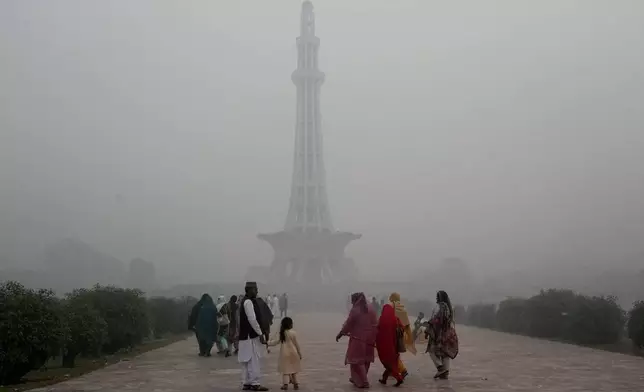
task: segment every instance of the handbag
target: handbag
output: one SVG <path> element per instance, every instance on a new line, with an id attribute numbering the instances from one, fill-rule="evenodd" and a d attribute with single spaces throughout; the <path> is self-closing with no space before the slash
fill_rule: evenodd
<path id="1" fill-rule="evenodd" d="M 230 323 L 230 316 L 229 318 L 230 309 L 228 304 L 224 304 L 221 308 L 217 317 L 217 321 L 220 326 L 228 326 Z"/>
<path id="2" fill-rule="evenodd" d="M 404 339 L 404 331 L 402 328 L 398 327 L 396 329 L 396 348 L 398 353 L 403 353 L 407 351 Z"/>
<path id="3" fill-rule="evenodd" d="M 219 326 L 227 326 L 231 323 L 230 322 L 228 315 L 224 314 L 217 317 Z"/>

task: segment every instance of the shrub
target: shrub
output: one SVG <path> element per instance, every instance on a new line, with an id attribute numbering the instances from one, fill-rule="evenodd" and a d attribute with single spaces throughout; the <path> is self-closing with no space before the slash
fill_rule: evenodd
<path id="1" fill-rule="evenodd" d="M 186 321 L 188 318 L 192 307 L 198 300 L 190 297 L 178 299 L 173 299 L 162 297 L 156 297 L 148 300 L 148 304 L 151 328 L 155 337 L 159 338 L 168 333 L 176 334 L 186 332 Z"/>
<path id="2" fill-rule="evenodd" d="M 141 291 L 133 289 L 124 289 L 111 286 L 97 286 L 87 292 L 87 302 L 96 310 L 107 324 L 107 339 L 103 347 L 103 351 L 110 354 L 124 348 L 130 348 L 142 342 L 144 338 L 148 336 L 150 329 L 146 301 Z"/>
<path id="3" fill-rule="evenodd" d="M 467 312 L 467 324 L 470 325 L 483 328 L 489 328 L 493 329 L 496 325 L 496 306 L 492 304 L 476 304 L 468 307 Z"/>
<path id="4" fill-rule="evenodd" d="M 576 294 L 569 290 L 558 290 L 550 289 L 530 298 L 527 302 L 527 311 L 525 315 L 528 320 L 528 326 L 527 331 L 528 335 L 536 337 L 553 339 L 560 338 L 564 335 L 569 319 L 568 315 L 573 308 L 576 298 Z"/>
<path id="5" fill-rule="evenodd" d="M 92 299 L 92 290 L 80 289 L 68 294 L 63 306 L 64 318 L 64 335 L 63 366 L 68 367 L 74 367 L 75 363 L 75 359 L 79 354 L 85 356 L 96 356 L 100 355 L 102 347 L 107 341 L 108 333 L 108 326 L 100 311 L 95 308 Z"/>
<path id="6" fill-rule="evenodd" d="M 633 343 L 636 348 L 640 349 L 644 348 L 644 301 L 639 301 L 634 304 L 633 308 L 629 311 L 628 318 L 627 329 L 629 338 Z"/>
<path id="7" fill-rule="evenodd" d="M 467 313 L 465 307 L 461 305 L 454 305 L 453 308 L 454 313 L 453 317 L 455 322 L 459 323 L 464 322 L 467 316 Z"/>
<path id="8" fill-rule="evenodd" d="M 0 385 L 16 383 L 31 370 L 42 367 L 48 359 L 59 351 L 62 334 L 59 303 L 51 290 L 34 290 L 28 289 L 16 282 L 9 282 L 0 285 Z"/>
<path id="9" fill-rule="evenodd" d="M 621 337 L 624 328 L 625 320 L 624 312 L 613 297 L 591 297 L 580 295 L 576 295 L 573 307 L 567 316 L 567 321 L 561 338 L 575 343 L 588 345 L 607 344 L 617 343 Z"/>
<path id="10" fill-rule="evenodd" d="M 527 309 L 527 300 L 519 298 L 508 298 L 500 303 L 496 315 L 496 325 L 499 330 L 505 332 L 517 334 L 523 334 L 527 332 L 529 324 L 526 317 Z"/>

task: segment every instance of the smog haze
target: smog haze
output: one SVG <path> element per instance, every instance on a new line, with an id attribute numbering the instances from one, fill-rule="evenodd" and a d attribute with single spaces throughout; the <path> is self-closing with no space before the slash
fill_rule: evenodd
<path id="1" fill-rule="evenodd" d="M 644 268 L 644 195 L 644 3 L 640 1 L 428 1 L 322 0 L 315 2 L 316 34 L 320 38 L 319 67 L 327 76 L 321 90 L 322 129 L 330 209 L 336 228 L 362 234 L 345 252 L 354 259 L 364 279 L 385 280 L 408 279 L 452 256 L 464 259 L 480 274 L 560 268 Z M 39 1 L 23 0 L 0 3 L 0 261 L 2 267 L 38 269 L 47 245 L 72 237 L 124 262 L 138 257 L 153 262 L 159 272 L 185 282 L 240 280 L 250 265 L 270 265 L 273 250 L 255 235 L 283 229 L 288 207 L 294 147 L 295 89 L 290 76 L 296 65 L 295 39 L 299 34 L 301 1 Z"/>

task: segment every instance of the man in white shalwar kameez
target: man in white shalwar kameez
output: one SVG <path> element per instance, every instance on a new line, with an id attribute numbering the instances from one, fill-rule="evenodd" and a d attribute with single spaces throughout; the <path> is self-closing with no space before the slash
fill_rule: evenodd
<path id="1" fill-rule="evenodd" d="M 278 315 L 280 315 L 279 308 L 279 300 L 276 294 L 272 294 L 274 295 L 271 298 L 271 303 L 269 304 L 271 308 L 271 311 L 275 319 L 278 319 Z"/>
<path id="2" fill-rule="evenodd" d="M 261 313 L 256 300 L 258 288 L 256 282 L 247 282 L 245 289 L 246 293 L 240 308 L 239 327 L 239 342 L 238 361 L 241 365 L 242 390 L 265 391 L 269 389 L 262 386 L 260 382 L 261 370 L 260 363 L 261 353 L 264 348 L 266 331 L 262 331 L 260 324 Z"/>

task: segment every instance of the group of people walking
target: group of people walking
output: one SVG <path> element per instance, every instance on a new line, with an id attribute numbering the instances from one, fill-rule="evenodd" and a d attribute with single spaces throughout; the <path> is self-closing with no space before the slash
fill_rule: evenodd
<path id="1" fill-rule="evenodd" d="M 294 389 L 300 389 L 296 374 L 300 372 L 301 352 L 293 326 L 293 320 L 286 316 L 288 312 L 288 296 L 284 294 L 278 298 L 276 294 L 265 299 L 258 297 L 258 285 L 254 282 L 246 282 L 245 293 L 239 297 L 234 295 L 227 301 L 224 296 L 218 297 L 216 305 L 209 294 L 204 294 L 193 308 L 189 317 L 188 327 L 195 332 L 199 348 L 199 356 L 210 357 L 212 348 L 216 345 L 218 353 L 228 357 L 232 355 L 232 347 L 242 368 L 242 390 L 267 391 L 268 389 L 260 384 L 261 368 L 260 361 L 262 350 L 271 346 L 280 346 L 280 358 L 277 370 L 283 375 L 283 389 L 288 389 L 288 384 L 293 384 Z M 276 339 L 270 340 L 270 329 L 278 313 L 281 319 L 280 332 Z"/>
<path id="2" fill-rule="evenodd" d="M 238 335 L 237 337 L 239 311 L 244 295 L 237 296 L 233 295 L 228 301 L 224 295 L 218 297 L 216 303 L 209 294 L 203 294 L 201 298 L 193 307 L 189 317 L 188 328 L 195 332 L 199 345 L 199 356 L 210 357 L 213 346 L 217 347 L 217 353 L 227 357 L 238 353 Z M 270 326 L 279 313 L 281 318 L 287 315 L 288 305 L 288 296 L 284 294 L 280 297 L 273 295 L 266 296 L 266 300 L 259 299 L 265 322 Z"/>
<path id="3" fill-rule="evenodd" d="M 236 328 L 236 312 L 238 305 L 237 300 L 237 296 L 232 296 L 229 302 L 222 296 L 218 297 L 216 305 L 210 294 L 203 294 L 201 298 L 193 307 L 189 317 L 188 328 L 194 331 L 199 345 L 199 356 L 210 357 L 213 346 L 217 346 L 218 354 L 222 354 L 227 357 L 231 355 L 231 346 L 234 347 Z"/>
<path id="4" fill-rule="evenodd" d="M 336 338 L 336 342 L 346 335 L 349 339 L 344 364 L 350 366 L 350 382 L 358 388 L 369 388 L 368 372 L 377 355 L 384 368 L 379 382 L 386 385 L 389 378 L 393 378 L 397 387 L 403 384 L 408 372 L 399 355 L 404 352 L 417 353 L 415 345 L 419 333 L 423 328 L 427 344 L 425 352 L 429 354 L 436 367 L 435 379 L 448 379 L 450 370 L 450 361 L 458 355 L 458 340 L 454 326 L 454 314 L 450 299 L 446 292 L 438 291 L 436 298 L 437 305 L 426 322 L 422 313 L 412 326 L 407 312 L 398 293 L 391 293 L 389 302 L 381 306 L 379 314 L 361 291 L 350 296 L 351 309 L 348 316 Z M 242 297 L 232 296 L 228 301 L 221 295 L 216 304 L 208 294 L 204 294 L 190 315 L 189 327 L 195 331 L 199 346 L 199 355 L 208 357 L 213 346 L 217 343 L 218 353 L 231 356 L 231 345 L 234 349 L 241 367 L 241 378 L 242 390 L 267 391 L 260 381 L 262 352 L 272 346 L 280 346 L 278 365 L 278 371 L 282 376 L 282 390 L 287 390 L 292 383 L 294 390 L 299 389 L 298 374 L 301 370 L 302 353 L 292 318 L 286 316 L 286 302 L 278 299 L 277 306 L 280 311 L 281 322 L 278 336 L 271 340 L 270 331 L 274 316 L 272 298 L 263 299 L 258 297 L 258 285 L 254 282 L 247 282 Z"/>
<path id="5" fill-rule="evenodd" d="M 375 359 L 375 350 L 384 368 L 384 372 L 378 382 L 385 384 L 391 376 L 395 379 L 395 386 L 402 385 L 408 373 L 399 355 L 404 352 L 417 353 L 415 345 L 419 324 L 418 320 L 413 330 L 408 315 L 398 293 L 392 293 L 389 298 L 389 303 L 383 305 L 378 316 L 373 304 L 369 304 L 363 292 L 351 295 L 351 311 L 336 338 L 337 342 L 344 336 L 349 336 L 349 342 L 345 357 L 345 364 L 350 366 L 350 382 L 358 388 L 369 388 L 368 372 Z M 425 324 L 425 336 L 428 342 L 426 350 L 437 368 L 434 379 L 448 379 L 450 369 L 450 362 L 458 353 L 458 340 L 454 326 L 453 309 L 447 292 L 439 291 L 436 298 L 436 306 L 431 316 Z"/>

